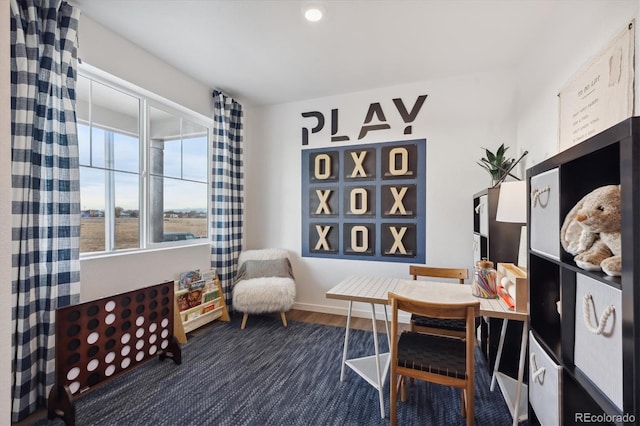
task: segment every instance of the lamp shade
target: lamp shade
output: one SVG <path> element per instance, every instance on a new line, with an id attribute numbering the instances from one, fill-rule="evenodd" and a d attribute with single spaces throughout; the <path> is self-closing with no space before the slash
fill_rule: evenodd
<path id="1" fill-rule="evenodd" d="M 526 181 L 517 181 L 503 182 L 500 187 L 496 216 L 496 220 L 501 222 L 520 223 L 526 223 L 527 219 Z"/>

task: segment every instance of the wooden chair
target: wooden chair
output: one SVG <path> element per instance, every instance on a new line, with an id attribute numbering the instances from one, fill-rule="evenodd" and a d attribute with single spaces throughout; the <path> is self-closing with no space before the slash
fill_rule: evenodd
<path id="1" fill-rule="evenodd" d="M 466 335 L 466 329 L 464 320 L 445 320 L 415 315 L 411 315 L 411 331 L 414 331 L 431 334 L 445 335 L 464 339 Z M 415 281 L 420 277 L 425 277 L 447 279 L 457 279 L 460 284 L 463 284 L 468 277 L 468 270 L 465 268 L 444 268 L 414 265 L 410 265 L 409 272 Z"/>
<path id="2" fill-rule="evenodd" d="M 404 381 L 405 377 L 414 378 L 443 385 L 461 388 L 462 412 L 467 425 L 474 425 L 474 352 L 475 340 L 473 334 L 475 317 L 479 316 L 480 302 L 474 302 L 450 304 L 430 303 L 403 297 L 390 292 L 388 296 L 392 312 L 390 360 L 391 365 L 390 380 L 390 425 L 397 425 L 397 399 L 398 391 Z M 444 319 L 460 319 L 466 322 L 466 338 L 464 339 L 406 331 L 398 338 L 398 310 L 419 315 Z M 404 394 L 402 400 L 406 399 Z"/>

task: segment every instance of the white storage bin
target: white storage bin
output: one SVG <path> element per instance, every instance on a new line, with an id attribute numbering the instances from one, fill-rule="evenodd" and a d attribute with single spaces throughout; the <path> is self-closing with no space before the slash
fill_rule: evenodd
<path id="1" fill-rule="evenodd" d="M 476 265 L 477 262 L 481 260 L 481 239 L 480 235 L 474 233 L 473 238 L 473 265 Z"/>
<path id="2" fill-rule="evenodd" d="M 487 195 L 482 195 L 479 199 L 478 213 L 479 215 L 480 228 L 479 230 L 480 234 L 484 236 L 488 236 L 489 223 L 488 204 L 488 199 Z"/>
<path id="3" fill-rule="evenodd" d="M 561 402 L 562 388 L 561 384 L 562 378 L 562 367 L 554 362 L 552 358 L 548 355 L 535 338 L 530 330 L 529 335 L 530 348 L 529 346 L 529 401 L 541 425 L 546 426 L 557 425 L 561 424 Z"/>
<path id="4" fill-rule="evenodd" d="M 576 286 L 576 303 L 574 361 L 576 367 L 589 377 L 616 406 L 621 409 L 623 404 L 622 329 L 621 291 L 615 288 L 577 273 Z"/>
<path id="5" fill-rule="evenodd" d="M 530 184 L 530 245 L 532 250 L 558 260 L 560 252 L 560 229 L 559 206 L 559 174 L 557 168 L 532 177 Z"/>

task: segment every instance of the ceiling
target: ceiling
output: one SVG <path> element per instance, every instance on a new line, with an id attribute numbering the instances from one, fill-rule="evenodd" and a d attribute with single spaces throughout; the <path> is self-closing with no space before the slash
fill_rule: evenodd
<path id="1" fill-rule="evenodd" d="M 301 0 L 107 0 L 74 0 L 84 14 L 211 88 L 217 88 L 251 105 L 275 104 L 492 70 L 517 66 L 543 32 L 568 30 L 560 24 L 587 1 L 563 0 L 333 0 L 316 1 L 325 9 L 325 19 L 314 24 L 303 19 L 302 6 L 310 2 Z"/>

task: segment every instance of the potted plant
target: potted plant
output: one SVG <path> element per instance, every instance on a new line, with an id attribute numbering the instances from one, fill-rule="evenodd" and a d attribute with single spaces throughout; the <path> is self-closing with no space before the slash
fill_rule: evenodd
<path id="1" fill-rule="evenodd" d="M 516 159 L 507 157 L 504 155 L 508 149 L 502 143 L 495 153 L 492 152 L 488 149 L 484 148 L 486 156 L 482 158 L 477 163 L 491 174 L 492 186 L 495 186 L 504 180 L 516 163 Z"/>

